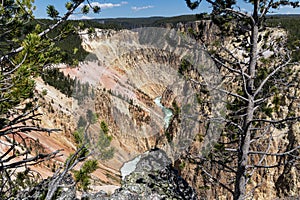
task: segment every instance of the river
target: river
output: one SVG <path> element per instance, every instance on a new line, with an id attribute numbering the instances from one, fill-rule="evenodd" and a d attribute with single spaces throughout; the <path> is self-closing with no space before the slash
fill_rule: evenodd
<path id="1" fill-rule="evenodd" d="M 155 97 L 154 101 L 156 104 L 157 105 L 161 108 L 164 114 L 164 128 L 167 129 L 169 125 L 171 119 L 173 115 L 172 110 L 163 106 L 161 103 L 161 98 L 160 96 L 156 98 Z"/>

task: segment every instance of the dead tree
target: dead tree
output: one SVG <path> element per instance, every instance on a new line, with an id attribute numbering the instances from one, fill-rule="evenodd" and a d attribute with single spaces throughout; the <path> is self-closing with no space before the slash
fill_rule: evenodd
<path id="1" fill-rule="evenodd" d="M 266 15 L 281 6 L 299 7 L 299 3 L 290 1 L 277 1 L 269 0 L 263 1 L 255 0 L 248 3 L 252 10 L 244 13 L 236 1 L 219 1 L 205 0 L 214 8 L 209 18 L 221 29 L 216 42 L 212 43 L 202 42 L 204 46 L 218 67 L 223 77 L 223 81 L 219 87 L 209 89 L 226 94 L 227 110 L 223 120 L 225 126 L 217 143 L 211 150 L 209 154 L 204 156 L 190 155 L 189 159 L 194 158 L 194 162 L 202 166 L 201 170 L 206 177 L 214 183 L 228 191 L 236 199 L 243 199 L 253 196 L 256 189 L 260 184 L 249 184 L 250 181 L 260 173 L 262 183 L 267 169 L 276 168 L 288 165 L 293 166 L 299 162 L 299 147 L 295 138 L 289 139 L 287 145 L 276 146 L 275 138 L 286 137 L 291 138 L 293 127 L 299 124 L 299 107 L 296 106 L 299 101 L 299 76 L 291 57 L 293 50 L 286 47 L 286 34 L 278 35 L 274 29 L 265 26 Z M 227 180 L 220 178 L 205 168 L 206 163 L 214 163 L 218 168 L 220 173 L 226 174 Z M 198 7 L 201 1 L 186 1 L 189 8 L 194 9 Z M 270 159 L 276 161 L 268 165 Z M 196 37 L 201 40 L 201 34 Z"/>

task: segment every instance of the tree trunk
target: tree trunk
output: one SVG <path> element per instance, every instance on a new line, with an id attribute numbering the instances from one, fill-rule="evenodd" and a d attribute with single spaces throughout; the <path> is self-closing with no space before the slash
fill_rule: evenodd
<path id="1" fill-rule="evenodd" d="M 241 134 L 239 147 L 238 152 L 238 165 L 235 183 L 235 187 L 234 198 L 236 200 L 241 200 L 245 199 L 247 194 L 246 187 L 248 180 L 247 174 L 248 154 L 250 149 L 251 131 L 251 122 L 254 117 L 254 93 L 255 87 L 254 82 L 256 74 L 257 57 L 258 47 L 258 33 L 259 21 L 257 11 L 257 6 L 259 2 L 254 0 L 254 6 L 253 21 L 251 33 L 251 43 L 250 62 L 248 68 L 248 73 L 250 76 L 246 84 L 247 94 L 245 94 L 248 100 L 247 111 L 244 122 L 243 127 L 243 131 Z"/>
<path id="2" fill-rule="evenodd" d="M 248 155 L 250 147 L 251 133 L 251 121 L 253 120 L 254 108 L 254 101 L 250 101 L 248 105 L 247 111 L 247 115 L 246 120 L 243 127 L 244 131 L 241 136 L 240 146 L 238 152 L 238 165 L 236 177 L 235 186 L 234 199 L 238 200 L 242 200 L 245 199 L 246 193 L 246 187 L 248 179 L 247 178 L 247 173 Z"/>

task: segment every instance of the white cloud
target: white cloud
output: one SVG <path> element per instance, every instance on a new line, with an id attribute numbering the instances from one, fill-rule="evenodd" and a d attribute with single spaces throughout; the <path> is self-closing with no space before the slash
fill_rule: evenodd
<path id="1" fill-rule="evenodd" d="M 75 20 L 88 19 L 92 19 L 94 18 L 85 15 L 79 16 L 81 17 L 74 15 L 72 15 L 68 18 L 71 20 Z"/>
<path id="2" fill-rule="evenodd" d="M 154 6 L 150 5 L 146 6 L 138 7 L 135 6 L 130 8 L 134 11 L 138 11 L 147 9 L 154 8 Z"/>
<path id="3" fill-rule="evenodd" d="M 123 1 L 122 2 L 114 4 L 115 3 L 105 3 L 93 2 L 92 1 L 91 6 L 98 6 L 102 9 L 112 8 L 116 7 L 120 7 L 120 6 L 128 4 L 128 3 L 129 2 Z M 87 4 L 81 4 L 80 7 L 82 7 Z"/>
<path id="4" fill-rule="evenodd" d="M 128 2 L 126 1 L 122 1 L 119 3 L 107 3 L 91 2 L 90 5 L 93 6 L 98 6 L 102 9 L 106 9 L 111 8 L 118 7 L 128 4 Z M 84 15 L 80 17 L 79 17 L 75 15 L 71 15 L 69 19 L 75 20 L 86 19 L 92 19 L 94 18 Z M 83 3 L 78 7 L 81 8 L 85 5 L 88 5 L 87 4 L 83 4 Z"/>
<path id="5" fill-rule="evenodd" d="M 79 19 L 92 19 L 94 18 L 84 15 Z"/>

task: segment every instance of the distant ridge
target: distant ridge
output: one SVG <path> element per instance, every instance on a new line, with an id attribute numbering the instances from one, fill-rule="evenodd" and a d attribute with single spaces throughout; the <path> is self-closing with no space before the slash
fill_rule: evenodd
<path id="1" fill-rule="evenodd" d="M 155 27 L 159 26 L 163 26 L 167 24 L 172 24 L 174 25 L 180 22 L 187 22 L 194 21 L 198 19 L 197 15 L 182 15 L 180 16 L 168 17 L 156 16 L 152 17 L 132 18 L 111 18 L 97 19 L 93 19 L 91 20 L 96 21 L 103 24 L 114 24 L 120 26 L 131 29 L 132 28 L 155 26 Z"/>
<path id="2" fill-rule="evenodd" d="M 102 24 L 113 24 L 121 27 L 130 29 L 134 28 L 145 27 L 159 27 L 164 26 L 168 24 L 175 25 L 180 22 L 184 23 L 189 22 L 190 22 L 202 19 L 200 14 L 197 14 L 193 15 L 183 15 L 170 17 L 156 16 L 151 17 L 129 18 L 106 18 L 92 19 L 90 20 L 95 21 Z M 267 18 L 299 18 L 300 14 L 274 14 L 272 15 L 268 15 Z"/>

